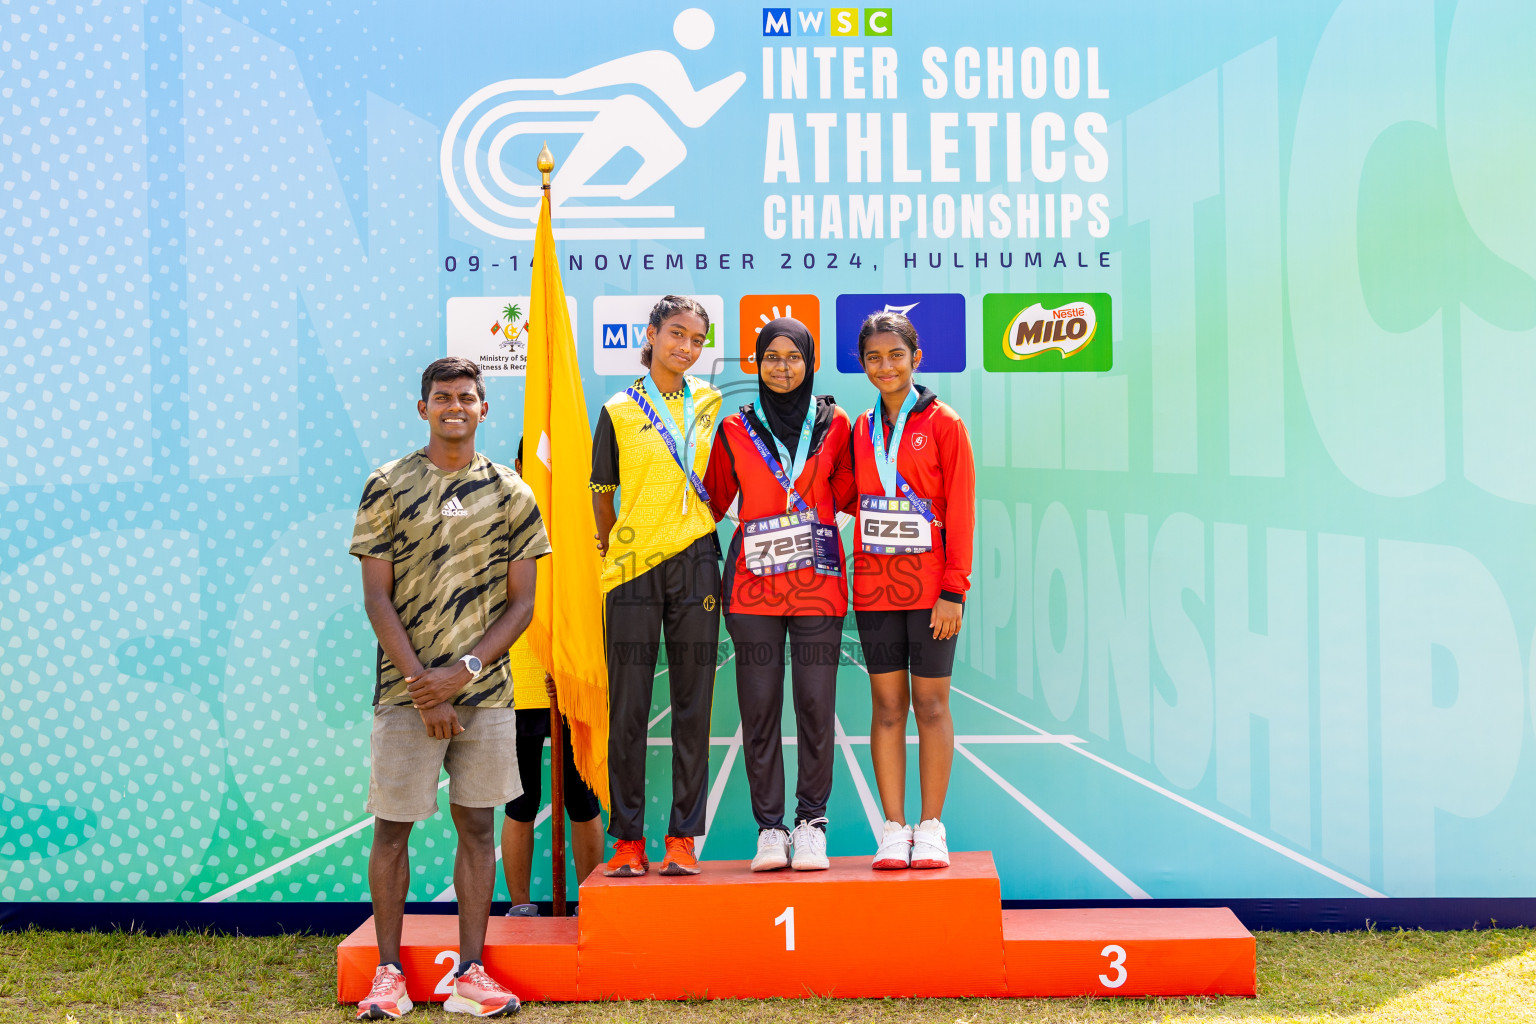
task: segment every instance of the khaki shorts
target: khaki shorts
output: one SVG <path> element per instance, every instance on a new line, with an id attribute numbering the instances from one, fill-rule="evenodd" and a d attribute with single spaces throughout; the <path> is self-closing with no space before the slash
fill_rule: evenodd
<path id="1" fill-rule="evenodd" d="M 511 707 L 483 708 L 463 705 L 455 708 L 464 731 L 449 740 L 431 739 L 417 709 L 409 706 L 376 706 L 371 736 L 371 764 L 367 812 L 386 821 L 412 822 L 426 820 L 437 812 L 440 776 L 445 768 L 449 777 L 449 802 L 458 806 L 476 808 L 500 806 L 522 794 L 517 766 L 515 714 Z"/>

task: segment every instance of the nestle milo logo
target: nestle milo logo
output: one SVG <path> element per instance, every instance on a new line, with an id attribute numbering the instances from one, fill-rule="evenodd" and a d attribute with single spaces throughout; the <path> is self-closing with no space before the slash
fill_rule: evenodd
<path id="1" fill-rule="evenodd" d="M 1021 372 L 1105 371 L 1112 367 L 1112 332 L 1111 299 L 1107 293 L 994 293 L 983 297 L 984 366 L 988 371 Z"/>

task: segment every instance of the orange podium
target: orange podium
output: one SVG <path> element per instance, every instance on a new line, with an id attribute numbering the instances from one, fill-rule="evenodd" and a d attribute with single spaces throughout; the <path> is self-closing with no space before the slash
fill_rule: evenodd
<path id="1" fill-rule="evenodd" d="M 580 991 L 588 998 L 766 997 L 771 996 L 940 996 L 1005 994 L 999 881 L 990 853 L 954 853 L 949 870 L 875 872 L 866 857 L 832 857 L 829 871 L 752 873 L 748 861 L 707 862 L 701 875 L 678 878 L 611 879 L 597 876 L 581 885 Z M 908 941 L 907 924 L 919 925 L 922 941 Z"/>
<path id="2" fill-rule="evenodd" d="M 1228 908 L 1162 908 L 1086 909 L 1006 910 L 1002 912 L 1009 995 L 1055 997 L 1090 995 L 1111 996 L 1256 995 L 1256 946 L 1254 937 Z"/>
<path id="3" fill-rule="evenodd" d="M 1001 910 L 1000 885 L 990 852 L 954 853 L 951 868 L 931 871 L 874 872 L 865 858 L 833 858 L 830 871 L 753 873 L 745 861 L 705 862 L 699 876 L 610 879 L 595 873 L 580 886 L 580 918 L 492 918 L 486 944 L 486 968 L 526 1000 L 676 999 L 688 998 L 1254 994 L 1254 939 L 1228 910 Z M 413 1002 L 442 1001 L 458 962 L 456 918 L 444 915 L 407 915 L 401 955 Z M 367 993 L 378 958 L 371 918 L 343 941 L 338 950 L 338 1002 L 355 1002 Z M 921 941 L 907 941 L 905 924 L 921 922 Z"/>
<path id="4" fill-rule="evenodd" d="M 577 918 L 490 918 L 483 961 L 490 972 L 525 1000 L 575 1001 L 582 998 L 577 988 Z M 405 915 L 401 954 L 409 998 L 415 1003 L 444 1001 L 451 992 L 451 980 L 459 964 L 457 917 L 452 915 Z M 372 916 L 338 945 L 338 1003 L 355 1003 L 367 995 L 379 961 Z"/>

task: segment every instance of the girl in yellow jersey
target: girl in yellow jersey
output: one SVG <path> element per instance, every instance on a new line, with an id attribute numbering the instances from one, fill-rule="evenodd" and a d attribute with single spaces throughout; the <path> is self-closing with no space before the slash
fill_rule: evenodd
<path id="1" fill-rule="evenodd" d="M 605 557 L 603 578 L 610 705 L 610 834 L 616 838 L 615 854 L 603 870 L 611 877 L 638 876 L 648 871 L 643 830 L 645 766 L 650 706 L 663 625 L 671 699 L 673 801 L 661 874 L 697 874 L 693 839 L 704 833 L 711 705 L 719 625 L 720 549 L 704 483 L 721 396 L 717 390 L 687 373 L 701 354 L 709 328 L 708 312 L 695 299 L 668 295 L 651 311 L 642 362 L 650 372 L 604 404 L 594 433 L 592 483 L 598 545 Z M 613 491 L 620 493 L 616 514 Z"/>

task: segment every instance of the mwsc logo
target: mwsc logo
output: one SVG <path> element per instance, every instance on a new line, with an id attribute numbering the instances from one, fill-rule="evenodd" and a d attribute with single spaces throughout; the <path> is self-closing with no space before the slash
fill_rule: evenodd
<path id="1" fill-rule="evenodd" d="M 676 225 L 674 206 L 636 204 L 637 197 L 676 169 L 687 158 L 687 146 L 662 111 L 668 111 L 685 129 L 698 129 L 710 120 L 747 80 L 741 70 L 696 90 L 680 57 L 667 50 L 648 50 L 620 57 L 562 78 L 500 80 L 477 91 L 461 104 L 443 132 L 439 167 L 449 201 L 470 223 L 490 235 L 516 241 L 533 240 L 542 188 L 533 170 L 533 155 L 545 137 L 574 136 L 560 157 L 552 183 L 554 232 L 558 239 L 601 240 L 703 239 L 704 227 Z M 680 47 L 701 50 L 713 40 L 715 25 L 708 12 L 690 7 L 674 19 L 673 34 Z M 625 182 L 595 181 L 605 165 L 628 148 L 641 162 Z M 654 95 L 659 104 L 635 94 L 642 89 Z M 612 222 L 606 226 L 590 226 L 595 219 Z"/>
<path id="2" fill-rule="evenodd" d="M 786 37 L 794 35 L 807 36 L 891 36 L 893 32 L 892 8 L 778 8 L 762 8 L 762 35 Z"/>
<path id="3" fill-rule="evenodd" d="M 1105 371 L 1112 368 L 1112 303 L 1108 293 L 993 293 L 983 297 L 984 367 L 989 371 L 1030 372 Z"/>

